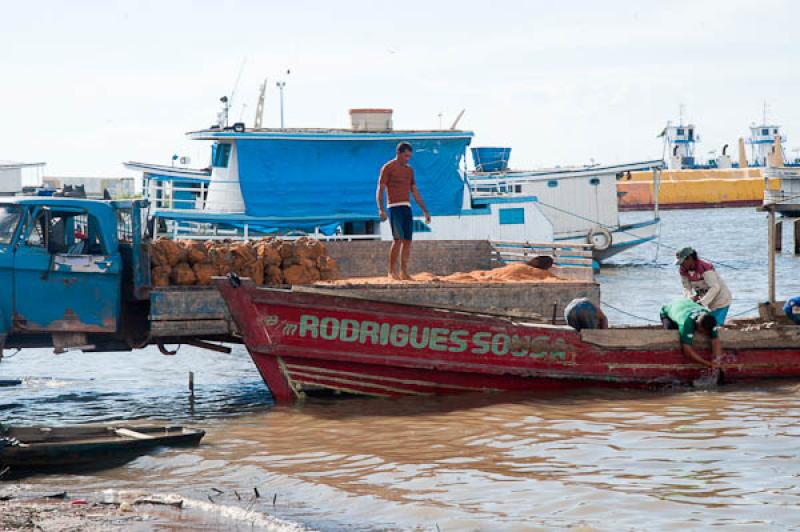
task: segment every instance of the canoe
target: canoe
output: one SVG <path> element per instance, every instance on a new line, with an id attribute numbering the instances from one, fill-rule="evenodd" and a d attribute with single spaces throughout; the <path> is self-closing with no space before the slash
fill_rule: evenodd
<path id="1" fill-rule="evenodd" d="M 677 332 L 650 327 L 630 327 L 578 332 L 569 327 L 534 323 L 509 317 L 358 298 L 311 291 L 295 291 L 258 287 L 247 279 L 228 280 L 220 278 L 215 281 L 261 375 L 277 402 L 290 402 L 316 390 L 389 397 L 405 395 L 444 394 L 483 391 L 554 390 L 589 386 L 612 387 L 659 387 L 688 384 L 710 378 L 710 370 L 682 355 Z M 800 326 L 750 323 L 721 331 L 723 354 L 719 363 L 725 382 L 770 378 L 800 378 Z M 710 360 L 709 341 L 698 334 L 695 347 Z"/>
<path id="2" fill-rule="evenodd" d="M 204 430 L 173 426 L 110 426 L 88 425 L 69 427 L 12 427 L 0 425 L 0 471 L 9 468 L 8 474 L 14 475 L 18 473 L 79 468 L 97 468 L 120 464 L 160 447 L 171 446 L 196 446 L 205 434 Z"/>

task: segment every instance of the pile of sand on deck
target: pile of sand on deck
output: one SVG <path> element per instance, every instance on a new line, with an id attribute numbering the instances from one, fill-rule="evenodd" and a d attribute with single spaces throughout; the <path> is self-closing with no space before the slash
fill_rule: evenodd
<path id="1" fill-rule="evenodd" d="M 413 281 L 394 280 L 386 276 L 343 279 L 317 284 L 339 286 L 355 284 L 414 284 L 437 283 L 490 283 L 494 282 L 513 283 L 536 282 L 561 282 L 565 281 L 548 271 L 529 266 L 523 263 L 515 263 L 506 266 L 489 270 L 477 270 L 469 272 L 459 272 L 443 276 L 438 276 L 425 272 L 413 275 Z"/>

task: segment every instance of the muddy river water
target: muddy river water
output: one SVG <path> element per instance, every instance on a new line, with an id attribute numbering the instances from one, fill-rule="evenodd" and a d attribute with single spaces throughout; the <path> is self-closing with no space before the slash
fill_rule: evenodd
<path id="1" fill-rule="evenodd" d="M 54 355 L 33 349 L 0 362 L 0 378 L 25 377 L 23 386 L 0 389 L 0 423 L 62 424 L 133 419 L 177 422 L 205 428 L 209 433 L 200 448 L 184 450 L 166 450 L 113 469 L 74 476 L 33 477 L 24 482 L 41 490 L 68 488 L 73 492 L 130 489 L 173 493 L 220 508 L 220 517 L 207 523 L 213 528 L 250 530 L 254 524 L 224 518 L 225 509 L 254 509 L 315 529 L 503 530 L 572 527 L 589 530 L 727 526 L 738 528 L 793 528 L 800 522 L 800 382 L 765 382 L 707 390 L 619 391 L 585 391 L 566 394 L 480 395 L 439 398 L 315 400 L 293 407 L 275 407 L 243 348 L 226 355 L 184 348 L 174 357 L 164 357 L 154 350 L 128 353 Z M 719 270 L 737 298 L 731 313 L 748 313 L 766 294 L 765 219 L 748 208 L 732 210 L 665 212 L 661 242 L 672 247 L 692 243 L 710 258 L 727 264 Z M 619 256 L 599 276 L 604 300 L 629 314 L 607 309 L 613 323 L 629 323 L 657 318 L 658 307 L 680 292 L 670 250 L 648 245 Z M 779 261 L 779 296 L 800 293 L 800 260 L 785 254 Z M 195 373 L 196 399 L 190 402 L 185 384 L 189 370 Z"/>

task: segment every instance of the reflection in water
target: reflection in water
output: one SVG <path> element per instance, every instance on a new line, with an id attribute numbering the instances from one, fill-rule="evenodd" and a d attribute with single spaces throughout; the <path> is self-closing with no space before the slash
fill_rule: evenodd
<path id="1" fill-rule="evenodd" d="M 231 356 L 184 348 L 176 357 L 163 357 L 154 350 L 132 353 L 54 355 L 34 350 L 0 363 L 0 377 L 32 376 L 22 387 L 0 389 L 0 422 L 59 424 L 139 418 L 176 421 L 205 428 L 209 434 L 198 449 L 172 449 L 138 459 L 122 467 L 76 477 L 37 477 L 28 481 L 44 489 L 75 485 L 88 492 L 107 488 L 175 492 L 199 501 L 250 508 L 324 529 L 352 528 L 354 522 L 364 530 L 392 528 L 493 529 L 581 526 L 591 529 L 698 528 L 716 525 L 787 528 L 800 523 L 800 427 L 800 383 L 762 383 L 703 391 L 654 392 L 602 390 L 540 395 L 474 395 L 462 397 L 309 401 L 299 406 L 274 407 L 245 351 L 237 347 Z M 683 243 L 699 236 L 684 234 L 700 218 L 704 228 L 751 227 L 752 231 L 737 234 L 737 246 L 717 235 L 695 244 L 712 258 L 719 258 L 743 269 L 723 271 L 741 312 L 758 300 L 762 272 L 755 252 L 739 253 L 740 249 L 761 249 L 762 222 L 752 211 L 731 210 L 665 214 L 664 239 Z M 652 316 L 662 302 L 679 292 L 679 282 L 667 252 L 652 264 L 653 251 L 640 246 L 632 255 L 637 265 L 608 268 L 601 274 L 603 297 L 633 313 Z M 196 400 L 193 413 L 188 402 L 187 371 L 195 371 Z M 785 277 L 780 289 L 800 291 L 800 280 Z M 789 273 L 799 260 L 785 255 L 778 265 Z M 263 495 L 255 500 L 253 487 Z"/>

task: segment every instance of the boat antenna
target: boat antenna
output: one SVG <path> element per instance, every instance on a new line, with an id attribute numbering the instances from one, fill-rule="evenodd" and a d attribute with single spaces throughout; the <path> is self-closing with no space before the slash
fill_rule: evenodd
<path id="1" fill-rule="evenodd" d="M 467 109 L 462 109 L 457 116 L 452 124 L 450 128 L 451 130 L 455 130 L 457 127 L 466 110 Z"/>
<path id="2" fill-rule="evenodd" d="M 222 104 L 223 107 L 221 112 L 217 116 L 217 125 L 223 128 L 227 128 L 229 124 L 229 114 L 234 102 L 234 98 L 238 88 L 239 84 L 247 58 L 244 57 L 232 90 L 230 96 L 224 95 L 219 100 Z"/>
<path id="3" fill-rule="evenodd" d="M 219 100 L 223 106 L 222 111 L 218 113 L 217 118 L 217 125 L 224 128 L 228 126 L 228 117 L 230 108 L 230 104 L 228 96 L 222 96 Z"/>
<path id="4" fill-rule="evenodd" d="M 238 89 L 241 78 L 247 61 L 246 55 L 242 60 L 233 88 L 230 94 L 229 102 L 230 106 L 233 106 Z"/>
<path id="5" fill-rule="evenodd" d="M 282 130 L 285 126 L 284 125 L 284 89 L 286 85 L 286 81 L 282 80 L 276 81 L 276 86 L 280 92 L 280 126 Z M 287 77 L 291 72 L 290 69 L 287 69 L 286 73 Z"/>
<path id="6" fill-rule="evenodd" d="M 259 88 L 259 95 L 256 108 L 254 122 L 254 128 L 258 129 L 262 128 L 264 107 L 265 93 L 267 85 L 267 78 L 265 78 Z"/>

